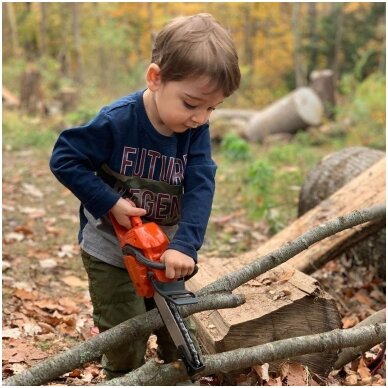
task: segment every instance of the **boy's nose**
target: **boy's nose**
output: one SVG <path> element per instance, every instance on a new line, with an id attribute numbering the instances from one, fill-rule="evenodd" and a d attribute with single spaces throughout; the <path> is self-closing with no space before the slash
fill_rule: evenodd
<path id="1" fill-rule="evenodd" d="M 195 114 L 192 118 L 192 119 L 196 124 L 201 125 L 207 122 L 209 118 L 211 112 L 207 111 L 203 112 L 199 112 Z"/>

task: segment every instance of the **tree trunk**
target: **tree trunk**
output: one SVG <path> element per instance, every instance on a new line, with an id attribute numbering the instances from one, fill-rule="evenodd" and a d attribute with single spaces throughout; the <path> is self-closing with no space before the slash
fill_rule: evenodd
<path id="1" fill-rule="evenodd" d="M 81 45 L 80 22 L 80 13 L 79 11 L 80 3 L 71 3 L 72 11 L 72 20 L 73 42 L 74 64 L 74 76 L 75 80 L 79 83 L 83 83 L 82 55 L 81 50 Z"/>
<path id="2" fill-rule="evenodd" d="M 336 18 L 336 22 L 335 27 L 336 27 L 334 47 L 334 51 L 333 55 L 331 68 L 333 69 L 334 75 L 334 85 L 336 86 L 338 81 L 340 78 L 340 56 L 342 48 L 343 30 L 343 3 L 333 3 L 332 5 L 333 9 L 333 13 Z"/>
<path id="3" fill-rule="evenodd" d="M 309 61 L 307 70 L 307 74 L 309 74 L 316 68 L 318 53 L 318 47 L 317 24 L 317 7 L 315 2 L 308 2 L 308 12 L 309 34 Z"/>
<path id="4" fill-rule="evenodd" d="M 301 42 L 301 14 L 300 10 L 301 4 L 299 3 L 292 3 L 292 32 L 294 44 L 293 52 L 294 60 L 294 67 L 295 81 L 296 87 L 306 86 L 305 73 L 303 66 L 303 60 L 301 50 L 302 43 Z"/>
<path id="5" fill-rule="evenodd" d="M 311 88 L 303 87 L 297 89 L 293 92 L 258 112 L 253 116 L 248 125 L 246 131 L 246 137 L 252 141 L 262 141 L 267 136 L 276 133 L 282 133 L 284 132 L 293 134 L 298 130 L 307 128 L 310 125 L 317 125 L 321 122 L 323 111 L 323 105 L 316 93 Z"/>
<path id="6" fill-rule="evenodd" d="M 39 23 L 40 33 L 39 32 L 40 37 L 39 41 L 40 45 L 40 51 L 41 55 L 43 55 L 47 54 L 47 35 L 48 29 L 47 25 L 48 13 L 48 4 L 44 2 L 43 2 L 39 4 L 40 8 L 41 22 Z"/>
<path id="7" fill-rule="evenodd" d="M 4 4 L 6 8 L 10 27 L 11 33 L 12 51 L 13 55 L 17 55 L 20 51 L 18 31 L 17 26 L 14 8 L 14 6 L 12 2 L 5 2 Z"/>
<path id="8" fill-rule="evenodd" d="M 334 153 L 326 157 L 316 166 L 309 172 L 301 189 L 299 200 L 299 215 L 303 214 L 334 193 L 356 177 L 360 177 L 350 185 L 350 189 L 345 190 L 345 198 L 366 205 L 373 191 L 383 197 L 385 190 L 385 153 L 382 151 L 361 147 L 350 147 Z M 347 256 L 351 258 L 356 262 L 366 265 L 372 265 L 376 268 L 379 275 L 385 278 L 385 271 L 386 233 L 383 225 L 381 228 L 346 251 Z M 360 176 L 360 174 L 369 168 L 369 170 Z M 357 193 L 357 198 L 353 196 Z M 321 206 L 325 206 L 323 202 Z"/>
<path id="9" fill-rule="evenodd" d="M 325 113 L 326 116 L 331 119 L 334 119 L 335 115 L 335 89 L 334 74 L 332 70 L 327 69 L 325 70 L 316 70 L 311 73 L 310 78 L 310 84 L 311 88 L 315 91 L 320 98 L 323 104 Z"/>

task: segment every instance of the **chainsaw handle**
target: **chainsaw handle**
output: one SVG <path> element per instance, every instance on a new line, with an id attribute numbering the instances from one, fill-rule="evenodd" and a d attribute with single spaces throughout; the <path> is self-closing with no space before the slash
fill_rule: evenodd
<path id="1" fill-rule="evenodd" d="M 125 245 L 123 248 L 123 254 L 126 255 L 131 255 L 135 257 L 138 262 L 147 267 L 152 269 L 165 270 L 166 267 L 164 263 L 158 262 L 153 261 L 146 258 L 139 250 L 134 247 L 130 245 Z M 198 267 L 195 263 L 194 271 L 189 275 L 185 277 L 184 276 L 184 280 L 188 280 L 195 275 L 198 271 Z"/>

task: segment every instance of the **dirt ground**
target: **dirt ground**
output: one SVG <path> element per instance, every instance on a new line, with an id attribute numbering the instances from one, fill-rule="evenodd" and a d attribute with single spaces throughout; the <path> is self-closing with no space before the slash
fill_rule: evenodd
<path id="1" fill-rule="evenodd" d="M 49 171 L 48 164 L 49 153 L 35 150 L 25 150 L 19 151 L 3 150 L 3 256 L 2 269 L 3 291 L 3 350 L 2 354 L 3 368 L 3 379 L 13 375 L 48 357 L 71 347 L 95 334 L 91 317 L 92 313 L 86 274 L 82 267 L 77 242 L 78 220 L 78 203 L 71 193 L 58 183 Z M 344 328 L 351 327 L 385 306 L 385 279 L 379 279 L 371 268 L 355 267 L 343 256 L 313 274 L 330 294 L 336 298 L 341 315 Z M 385 353 L 382 347 L 378 346 L 325 381 L 330 385 L 385 385 Z M 93 385 L 103 382 L 104 375 L 99 362 L 93 362 L 62 376 L 48 385 Z M 271 380 L 265 380 L 256 367 L 233 378 L 236 385 L 293 385 L 290 375 L 271 376 Z M 200 380 L 200 385 L 224 385 L 226 380 L 219 376 L 211 376 Z M 258 239 L 248 238 L 245 233 L 242 237 L 254 246 Z M 247 222 L 242 215 L 238 222 L 238 227 Z M 210 256 L 215 253 L 205 249 L 202 254 Z M 149 350 L 152 354 L 155 345 L 151 343 Z M 210 221 L 220 223 L 219 218 Z M 245 230 L 250 230 L 248 223 Z"/>

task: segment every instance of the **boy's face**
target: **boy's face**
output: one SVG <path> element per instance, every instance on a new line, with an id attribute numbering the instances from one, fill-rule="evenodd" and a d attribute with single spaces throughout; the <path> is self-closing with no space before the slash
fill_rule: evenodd
<path id="1" fill-rule="evenodd" d="M 208 77 L 201 77 L 199 78 L 190 78 L 180 81 L 170 81 L 160 84 L 157 89 L 153 91 L 155 105 L 154 103 L 156 118 L 166 131 L 165 134 L 180 133 L 184 132 L 189 128 L 194 128 L 204 124 L 207 122 L 211 113 L 224 99 L 222 91 L 216 90 Z"/>

